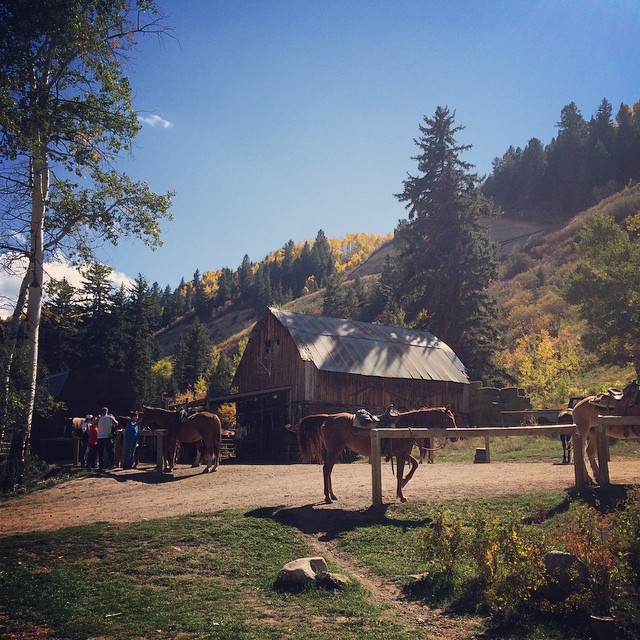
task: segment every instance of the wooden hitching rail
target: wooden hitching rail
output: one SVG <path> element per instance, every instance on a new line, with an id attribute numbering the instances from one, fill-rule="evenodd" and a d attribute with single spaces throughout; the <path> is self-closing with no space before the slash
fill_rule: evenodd
<path id="1" fill-rule="evenodd" d="M 574 452 L 574 462 L 575 481 L 576 487 L 581 488 L 586 485 L 586 472 L 582 455 L 575 455 L 582 452 L 582 439 L 575 425 L 559 425 L 500 427 L 428 428 L 377 428 L 371 429 L 371 456 L 370 460 L 372 471 L 372 494 L 373 506 L 382 506 L 381 459 L 381 439 L 390 439 L 411 438 L 420 439 L 432 437 L 465 438 L 543 435 L 571 435 Z M 601 467 L 606 467 L 606 476 L 608 479 L 608 458 L 601 458 Z M 602 427 L 598 432 L 598 440 L 607 439 L 602 437 L 604 431 Z"/>

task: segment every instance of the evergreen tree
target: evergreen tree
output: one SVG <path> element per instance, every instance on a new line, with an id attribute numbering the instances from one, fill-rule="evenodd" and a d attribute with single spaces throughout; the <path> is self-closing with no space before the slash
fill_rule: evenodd
<path id="1" fill-rule="evenodd" d="M 319 230 L 311 251 L 313 264 L 313 272 L 320 287 L 324 286 L 333 273 L 335 268 L 335 262 L 331 248 L 323 230 Z"/>
<path id="2" fill-rule="evenodd" d="M 349 311 L 347 307 L 347 300 L 345 292 L 341 285 L 340 278 L 337 273 L 334 273 L 327 279 L 323 297 L 323 305 L 322 314 L 328 316 L 338 318 L 350 318 Z"/>
<path id="3" fill-rule="evenodd" d="M 446 108 L 438 107 L 433 118 L 424 117 L 424 124 L 419 126 L 421 136 L 415 142 L 421 153 L 415 158 L 420 175 L 408 177 L 404 182 L 404 191 L 395 197 L 406 204 L 409 220 L 401 221 L 395 233 L 398 256 L 398 299 L 410 322 L 418 328 L 429 330 L 452 347 L 467 366 L 472 376 L 480 376 L 489 369 L 494 351 L 498 348 L 495 306 L 487 288 L 496 275 L 495 251 L 481 222 L 481 217 L 495 213 L 491 205 L 477 189 L 478 179 L 471 171 L 472 166 L 459 156 L 471 146 L 457 144 L 456 136 L 464 127 L 455 126 L 455 115 Z"/>
<path id="4" fill-rule="evenodd" d="M 193 305 L 195 313 L 201 320 L 205 321 L 208 319 L 210 310 L 209 307 L 209 300 L 205 292 L 199 270 L 197 269 L 193 276 Z"/>
<path id="5" fill-rule="evenodd" d="M 186 334 L 181 337 L 174 369 L 174 375 L 178 386 L 181 391 L 185 391 L 187 387 L 192 386 L 202 377 L 207 378 L 211 362 L 211 343 L 206 326 L 196 317 Z"/>
<path id="6" fill-rule="evenodd" d="M 136 395 L 136 403 L 140 405 L 150 394 L 152 389 L 153 335 L 149 323 L 151 317 L 152 297 L 145 278 L 140 273 L 132 286 L 130 294 L 129 310 L 130 320 L 130 331 L 128 335 L 128 343 L 126 363 L 126 370 L 130 375 Z"/>
<path id="7" fill-rule="evenodd" d="M 254 284 L 254 275 L 253 266 L 248 255 L 245 254 L 241 265 L 238 270 L 238 280 L 239 296 L 246 299 L 251 296 L 251 294 Z"/>
<path id="8" fill-rule="evenodd" d="M 123 283 L 116 291 L 113 296 L 109 322 L 109 327 L 107 353 L 107 364 L 119 371 L 126 371 L 128 366 L 128 353 L 131 346 L 131 316 L 129 310 L 130 304 L 128 291 Z"/>
<path id="9" fill-rule="evenodd" d="M 92 263 L 83 272 L 83 282 L 80 295 L 84 309 L 81 322 L 81 360 L 84 365 L 109 365 L 109 350 L 110 316 L 113 304 L 112 295 L 112 285 L 109 279 L 113 269 L 109 266 L 96 263 Z"/>
<path id="10" fill-rule="evenodd" d="M 50 372 L 55 373 L 63 372 L 72 368 L 77 357 L 78 317 L 78 308 L 76 298 L 76 289 L 64 278 L 60 280 L 53 279 L 45 286 L 48 300 L 43 309 L 42 323 L 40 337 L 40 356 L 43 362 L 46 362 Z"/>
<path id="11" fill-rule="evenodd" d="M 235 368 L 232 359 L 223 352 L 218 355 L 210 380 L 208 394 L 213 397 L 226 395 L 230 392 Z"/>

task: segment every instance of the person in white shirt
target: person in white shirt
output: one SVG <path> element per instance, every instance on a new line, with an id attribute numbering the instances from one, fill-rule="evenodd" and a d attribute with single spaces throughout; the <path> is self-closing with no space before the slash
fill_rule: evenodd
<path id="1" fill-rule="evenodd" d="M 98 435 L 98 449 L 99 471 L 113 468 L 114 464 L 114 451 L 112 438 L 114 433 L 114 429 L 118 424 L 117 420 L 109 413 L 107 407 L 103 407 L 100 416 L 97 421 Z"/>

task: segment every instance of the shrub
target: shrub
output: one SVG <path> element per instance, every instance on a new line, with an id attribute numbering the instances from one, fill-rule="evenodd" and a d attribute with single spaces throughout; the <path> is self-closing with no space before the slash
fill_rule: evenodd
<path id="1" fill-rule="evenodd" d="M 446 586 L 450 603 L 463 595 L 474 594 L 473 608 L 487 612 L 494 625 L 511 624 L 521 625 L 531 619 L 548 620 L 550 615 L 566 624 L 572 619 L 583 622 L 591 615 L 613 615 L 622 637 L 638 637 L 640 618 L 637 604 L 640 593 L 640 488 L 633 488 L 628 493 L 625 504 L 609 514 L 603 514 L 596 508 L 575 501 L 550 527 L 538 508 L 534 516 L 525 520 L 516 513 L 494 515 L 478 508 L 468 508 L 460 513 L 444 508 L 437 508 L 430 525 L 416 533 L 418 557 L 425 563 L 430 585 Z M 546 578 L 542 555 L 551 550 L 568 551 L 581 559 L 589 568 L 590 588 L 576 593 L 560 603 L 548 601 L 537 595 Z"/>

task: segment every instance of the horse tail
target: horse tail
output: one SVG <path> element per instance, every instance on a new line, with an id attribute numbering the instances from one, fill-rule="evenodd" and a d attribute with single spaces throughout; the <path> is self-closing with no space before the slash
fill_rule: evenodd
<path id="1" fill-rule="evenodd" d="M 324 435 L 322 428 L 327 416 L 319 415 L 311 415 L 302 419 L 298 428 L 298 442 L 300 453 L 300 458 L 302 462 L 311 463 L 315 462 L 322 463 L 325 448 Z"/>
<path id="2" fill-rule="evenodd" d="M 213 413 L 212 416 L 212 420 L 214 421 L 213 438 L 213 443 L 214 463 L 217 467 L 221 459 L 222 445 L 222 426 L 220 418 L 217 414 Z"/>

